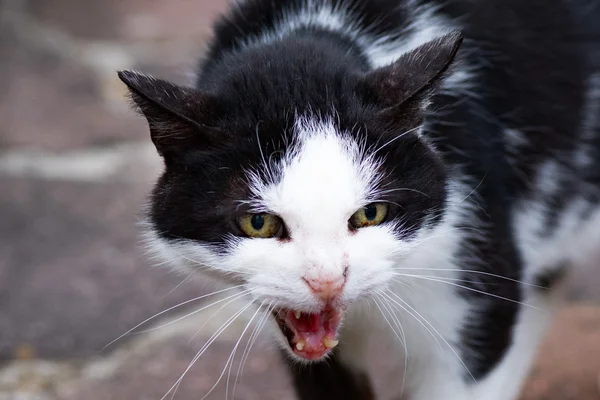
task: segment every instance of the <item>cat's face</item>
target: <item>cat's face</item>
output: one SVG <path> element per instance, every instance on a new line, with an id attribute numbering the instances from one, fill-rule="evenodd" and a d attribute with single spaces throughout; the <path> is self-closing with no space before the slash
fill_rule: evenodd
<path id="1" fill-rule="evenodd" d="M 153 250 L 175 267 L 196 271 L 226 282 L 242 285 L 244 296 L 259 305 L 271 307 L 274 319 L 279 323 L 283 346 L 302 360 L 322 359 L 336 344 L 337 329 L 346 309 L 357 302 L 370 299 L 394 280 L 394 266 L 410 253 L 414 242 L 439 221 L 444 209 L 446 186 L 444 169 L 437 155 L 419 135 L 425 97 L 452 60 L 461 37 L 449 35 L 420 50 L 420 57 L 410 56 L 388 68 L 369 73 L 313 71 L 310 63 L 264 67 L 264 62 L 249 63 L 211 82 L 211 93 L 203 93 L 132 73 L 121 73 L 121 78 L 129 85 L 135 101 L 149 121 L 153 139 L 167 166 L 152 195 L 150 221 Z M 321 83 L 301 82 L 292 86 L 287 83 L 294 73 Z M 410 81 L 396 73 L 403 69 L 412 72 Z"/>

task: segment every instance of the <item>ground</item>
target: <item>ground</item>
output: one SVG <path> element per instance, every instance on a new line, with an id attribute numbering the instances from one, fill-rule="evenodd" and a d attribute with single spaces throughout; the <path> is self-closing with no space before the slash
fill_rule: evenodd
<path id="1" fill-rule="evenodd" d="M 180 82 L 190 81 L 188 73 L 203 51 L 212 18 L 224 7 L 224 1 L 196 0 L 105 0 L 101 2 L 78 0 L 3 0 L 0 9 L 0 400 L 160 399 L 178 379 L 194 355 L 239 305 L 229 304 L 198 333 L 198 328 L 215 313 L 211 307 L 179 322 L 169 323 L 205 304 L 200 300 L 190 308 L 159 316 L 149 332 L 127 336 L 104 350 L 104 346 L 138 323 L 171 306 L 208 292 L 201 282 L 151 267 L 140 251 L 136 225 L 145 196 L 161 167 L 142 120 L 131 113 L 123 99 L 124 89 L 113 72 L 118 69 L 138 69 Z M 600 268 L 578 278 L 572 287 L 572 302 L 566 304 L 546 341 L 526 387 L 522 400 L 600 400 L 600 306 Z M 288 378 L 268 342 L 260 338 L 249 357 L 234 396 L 238 399 L 292 399 Z M 248 319 L 244 315 L 219 336 L 181 383 L 175 399 L 199 399 L 215 384 Z M 228 371 L 209 398 L 224 398 Z M 237 376 L 237 363 L 230 374 Z M 244 352 L 243 341 L 237 359 Z"/>

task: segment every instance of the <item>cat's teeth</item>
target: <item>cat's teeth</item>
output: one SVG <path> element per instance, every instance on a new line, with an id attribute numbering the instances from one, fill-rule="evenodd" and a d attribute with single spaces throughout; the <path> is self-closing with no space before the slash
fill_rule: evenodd
<path id="1" fill-rule="evenodd" d="M 303 350 L 305 346 L 305 342 L 302 340 L 298 342 L 297 342 L 295 346 L 296 348 L 296 350 L 301 351 Z"/>
<path id="2" fill-rule="evenodd" d="M 322 343 L 325 347 L 326 348 L 331 349 L 337 346 L 339 342 L 338 340 L 327 338 L 323 338 Z"/>
<path id="3" fill-rule="evenodd" d="M 294 314 L 296 318 L 296 319 L 300 319 L 301 315 L 301 312 L 299 311 L 295 311 L 295 314 Z"/>

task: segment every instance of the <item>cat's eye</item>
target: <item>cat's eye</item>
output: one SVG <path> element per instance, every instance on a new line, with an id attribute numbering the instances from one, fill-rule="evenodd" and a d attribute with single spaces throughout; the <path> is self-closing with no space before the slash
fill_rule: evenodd
<path id="1" fill-rule="evenodd" d="M 239 218 L 238 221 L 240 228 L 245 235 L 254 238 L 271 238 L 281 234 L 282 222 L 280 218 L 271 214 L 261 213 L 263 214 L 247 214 Z"/>
<path id="2" fill-rule="evenodd" d="M 388 205 L 385 203 L 371 203 L 355 212 L 352 216 L 349 221 L 350 225 L 354 228 L 359 228 L 371 226 L 378 225 L 385 221 L 387 215 L 388 209 Z"/>

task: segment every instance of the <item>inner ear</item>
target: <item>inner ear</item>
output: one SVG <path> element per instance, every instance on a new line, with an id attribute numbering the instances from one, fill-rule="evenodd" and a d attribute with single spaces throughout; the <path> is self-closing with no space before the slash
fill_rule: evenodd
<path id="1" fill-rule="evenodd" d="M 139 112 L 146 117 L 149 126 L 152 140 L 160 154 L 167 159 L 175 156 L 192 148 L 201 150 L 216 145 L 223 140 L 223 134 L 215 129 L 209 126 L 210 122 L 216 116 L 217 100 L 192 88 L 177 85 L 145 75 L 128 71 L 119 71 L 118 76 L 128 87 L 132 99 Z"/>
<path id="2" fill-rule="evenodd" d="M 453 62 L 464 37 L 460 31 L 453 31 L 445 35 L 430 41 L 404 54 L 396 61 L 388 66 L 380 68 L 371 72 L 365 77 L 364 82 L 369 97 L 373 97 L 376 101 L 386 107 L 393 108 L 411 104 L 415 107 L 421 107 L 426 104 L 430 96 L 443 79 L 446 73 Z"/>

